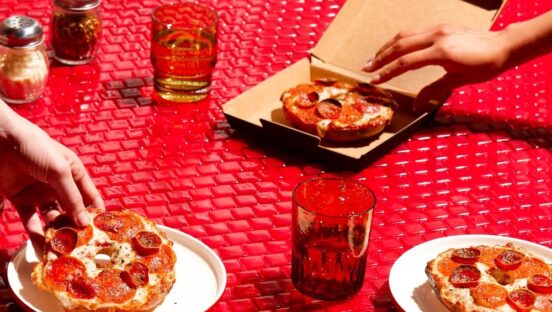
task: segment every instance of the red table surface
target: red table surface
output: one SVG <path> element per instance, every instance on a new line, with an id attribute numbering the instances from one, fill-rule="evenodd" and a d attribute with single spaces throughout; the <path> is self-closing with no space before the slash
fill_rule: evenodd
<path id="1" fill-rule="evenodd" d="M 552 198 L 551 189 L 552 139 L 551 76 L 552 56 L 545 56 L 513 69 L 490 82 L 458 88 L 448 100 L 434 122 L 360 172 L 331 172 L 325 166 L 283 149 L 247 139 L 232 129 L 223 116 L 221 105 L 299 59 L 307 55 L 341 7 L 343 0 L 262 1 L 258 0 L 206 1 L 220 13 L 220 47 L 210 99 L 189 105 L 158 105 L 152 101 L 152 70 L 149 59 L 150 13 L 161 1 L 111 1 L 102 2 L 104 36 L 97 60 L 93 64 L 71 67 L 52 63 L 48 87 L 42 99 L 32 104 L 13 106 L 18 112 L 43 128 L 52 136 L 79 154 L 101 192 L 109 209 L 128 208 L 153 218 L 156 222 L 181 230 L 198 238 L 215 250 L 222 259 L 228 273 L 227 289 L 213 311 L 293 310 L 364 311 L 383 311 L 394 310 L 388 283 L 389 271 L 395 260 L 412 246 L 443 236 L 478 233 L 516 237 L 552 247 Z M 290 279 L 290 255 L 291 191 L 299 181 L 322 173 L 329 173 L 361 179 L 373 189 L 378 199 L 374 217 L 364 286 L 358 294 L 348 301 L 326 302 L 307 298 L 294 289 Z M 14 209 L 9 204 L 0 218 L 0 257 L 4 264 L 27 237 Z M 17 13 L 37 18 L 44 26 L 48 42 L 50 34 L 51 1 L 1 0 L 0 19 Z M 551 9 L 552 2 L 545 0 L 534 1 L 510 0 L 493 27 L 500 29 L 511 23 L 528 19 Z M 0 290 L 0 311 L 13 308 L 6 290 Z"/>

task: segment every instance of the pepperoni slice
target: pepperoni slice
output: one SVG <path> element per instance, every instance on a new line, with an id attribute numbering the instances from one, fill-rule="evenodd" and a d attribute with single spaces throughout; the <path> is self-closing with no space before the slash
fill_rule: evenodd
<path id="1" fill-rule="evenodd" d="M 528 281 L 528 288 L 533 291 L 539 293 L 544 294 L 548 294 L 552 293 L 552 279 L 544 275 L 536 274 L 538 275 L 533 275 Z"/>
<path id="2" fill-rule="evenodd" d="M 149 280 L 148 270 L 147 266 L 138 262 L 134 262 L 125 266 L 125 271 L 121 272 L 121 277 L 130 287 L 135 288 L 143 286 L 148 284 Z"/>
<path id="3" fill-rule="evenodd" d="M 57 230 L 62 228 L 65 227 L 73 227 L 75 226 L 73 222 L 71 221 L 70 217 L 66 214 L 60 214 L 48 225 L 51 227 L 52 227 Z"/>
<path id="4" fill-rule="evenodd" d="M 454 262 L 465 264 L 473 264 L 479 260 L 477 259 L 481 256 L 481 252 L 480 250 L 476 248 L 471 247 L 469 248 L 465 248 L 455 249 L 453 252 L 451 257 Z"/>
<path id="5" fill-rule="evenodd" d="M 333 86 L 337 81 L 337 80 L 330 78 L 323 78 L 321 79 L 317 79 L 313 82 L 316 84 L 324 86 Z"/>
<path id="6" fill-rule="evenodd" d="M 496 267 L 495 260 L 496 257 L 504 250 L 506 249 L 502 248 L 494 247 L 482 246 L 478 246 L 478 248 L 481 252 L 481 254 L 478 260 L 478 262 L 482 263 L 488 266 L 489 267 Z"/>
<path id="7" fill-rule="evenodd" d="M 124 223 L 119 217 L 118 219 L 118 214 L 117 214 L 110 212 L 106 212 L 104 213 L 98 214 L 94 219 L 94 224 L 101 230 L 105 232 L 117 232 L 123 227 Z"/>
<path id="8" fill-rule="evenodd" d="M 139 231 L 143 230 L 143 226 L 140 220 L 135 216 L 130 214 L 120 213 L 106 212 L 98 215 L 94 218 L 94 223 L 99 229 L 103 231 L 112 239 L 121 242 L 129 242 Z"/>
<path id="9" fill-rule="evenodd" d="M 51 241 L 50 240 L 50 245 L 51 249 L 58 253 L 63 255 L 71 253 L 76 246 L 78 238 L 77 232 L 73 228 L 65 227 L 58 230 L 56 230 Z"/>
<path id="10" fill-rule="evenodd" d="M 159 250 L 159 251 L 151 255 L 142 258 L 139 261 L 146 265 L 148 268 L 149 272 L 154 274 L 161 273 L 165 273 L 171 270 L 174 265 L 176 261 L 176 257 L 172 249 L 168 245 L 163 245 Z"/>
<path id="11" fill-rule="evenodd" d="M 54 260 L 46 267 L 46 271 L 44 275 L 45 283 L 50 288 L 57 290 L 66 290 L 68 282 L 73 279 L 86 275 L 86 268 L 84 264 L 79 260 L 73 257 L 69 256 L 61 256 Z"/>
<path id="12" fill-rule="evenodd" d="M 504 287 L 496 284 L 488 283 L 482 283 L 469 290 L 476 304 L 489 308 L 493 309 L 506 303 L 506 299 L 508 295 L 508 290 Z"/>
<path id="13" fill-rule="evenodd" d="M 356 89 L 354 90 L 358 93 L 362 95 L 374 95 L 381 94 L 381 91 L 380 91 L 374 86 L 370 84 L 366 83 L 358 83 L 358 85 Z"/>
<path id="14" fill-rule="evenodd" d="M 310 108 L 312 107 L 317 103 L 319 96 L 317 92 L 311 92 L 309 93 L 301 93 L 297 96 L 295 100 L 295 104 L 300 108 L 307 109 L 305 108 Z"/>
<path id="15" fill-rule="evenodd" d="M 63 228 L 71 228 L 77 232 L 78 237 L 76 247 L 84 245 L 92 238 L 93 234 L 93 229 L 91 225 L 84 227 L 85 228 L 76 227 L 73 223 L 70 218 L 67 214 L 60 214 L 51 222 L 49 226 L 54 228 L 55 230 L 59 230 Z"/>
<path id="16" fill-rule="evenodd" d="M 316 92 L 311 92 L 307 94 L 308 99 L 312 102 L 315 102 L 319 100 L 319 94 Z"/>
<path id="17" fill-rule="evenodd" d="M 157 252 L 162 244 L 162 239 L 155 233 L 148 231 L 141 231 L 134 236 L 132 240 L 133 246 L 137 252 L 141 255 L 148 255 Z"/>
<path id="18" fill-rule="evenodd" d="M 99 273 L 96 279 L 99 287 L 98 298 L 104 302 L 110 302 L 121 303 L 126 301 L 133 297 L 136 291 L 136 290 L 130 287 L 121 277 L 121 270 L 113 269 L 106 269 Z"/>
<path id="19" fill-rule="evenodd" d="M 522 261 L 525 256 L 523 253 L 513 250 L 506 250 L 501 253 L 495 258 L 495 262 L 498 267 L 504 270 L 513 270 L 517 268 L 521 265 Z"/>
<path id="20" fill-rule="evenodd" d="M 323 118 L 330 119 L 334 119 L 338 118 L 341 112 L 341 104 L 338 100 L 332 99 L 327 99 L 320 102 L 317 107 L 317 113 Z"/>
<path id="21" fill-rule="evenodd" d="M 73 279 L 68 283 L 67 288 L 67 292 L 76 298 L 83 299 L 91 299 L 95 297 L 98 293 L 98 286 L 94 280 L 90 278 L 86 277 L 80 277 Z"/>
<path id="22" fill-rule="evenodd" d="M 481 274 L 479 270 L 475 266 L 469 265 L 461 265 L 453 271 L 448 280 L 452 283 L 452 285 L 458 288 L 470 288 L 478 285 Z"/>
<path id="23" fill-rule="evenodd" d="M 381 109 L 381 106 L 377 104 L 371 104 L 364 101 L 358 101 L 352 106 L 359 112 L 365 114 L 369 114 L 373 115 L 378 113 Z"/>
<path id="24" fill-rule="evenodd" d="M 533 307 L 536 300 L 535 294 L 529 290 L 521 288 L 512 291 L 508 294 L 507 301 L 516 311 L 521 312 L 529 312 Z"/>

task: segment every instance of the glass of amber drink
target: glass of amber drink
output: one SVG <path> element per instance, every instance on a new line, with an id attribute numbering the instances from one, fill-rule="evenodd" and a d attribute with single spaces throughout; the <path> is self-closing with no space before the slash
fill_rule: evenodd
<path id="1" fill-rule="evenodd" d="M 213 10 L 203 5 L 192 3 L 164 4 L 153 11 L 152 18 L 151 60 L 154 70 L 154 86 L 157 93 L 162 99 L 177 102 L 193 102 L 201 100 L 207 97 L 211 83 L 212 71 L 216 61 L 217 47 L 217 28 L 218 16 Z"/>
<path id="2" fill-rule="evenodd" d="M 324 178 L 320 177 L 301 182 L 293 191 L 292 200 L 293 209 L 292 216 L 292 280 L 296 288 L 303 293 L 314 298 L 329 300 L 335 300 L 346 299 L 360 290 L 364 282 L 368 244 L 373 210 L 376 200 L 372 191 L 361 183 L 350 180 L 335 178 Z"/>

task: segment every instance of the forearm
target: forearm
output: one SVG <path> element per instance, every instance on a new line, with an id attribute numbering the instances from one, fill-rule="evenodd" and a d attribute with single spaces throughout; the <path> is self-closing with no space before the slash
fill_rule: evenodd
<path id="1" fill-rule="evenodd" d="M 22 117 L 9 107 L 5 102 L 0 99 L 0 150 L 7 147 L 11 147 L 15 145 L 17 140 L 22 139 L 20 138 L 26 134 L 23 130 L 25 123 L 28 121 Z"/>
<path id="2" fill-rule="evenodd" d="M 522 22 L 509 25 L 504 31 L 506 40 L 506 44 L 509 55 L 506 66 L 511 67 L 521 64 L 536 57 L 552 52 L 552 10 L 532 19 Z"/>

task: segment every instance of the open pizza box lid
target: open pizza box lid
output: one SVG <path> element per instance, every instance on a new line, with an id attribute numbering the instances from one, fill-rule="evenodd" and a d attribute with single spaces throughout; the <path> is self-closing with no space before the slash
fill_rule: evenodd
<path id="1" fill-rule="evenodd" d="M 325 141 L 316 136 L 294 128 L 284 117 L 280 97 L 284 91 L 298 84 L 308 82 L 318 78 L 331 77 L 350 82 L 369 82 L 372 75 L 361 71 L 362 65 L 388 40 L 400 31 L 441 24 L 451 24 L 484 30 L 488 30 L 507 0 L 348 0 L 343 6 L 318 43 L 312 50 L 310 60 L 305 58 L 293 64 L 223 105 L 223 111 L 231 126 L 257 137 L 264 136 L 291 148 L 295 152 L 302 152 L 333 164 L 340 164 L 349 169 L 360 169 L 399 143 L 432 118 L 437 112 L 438 106 L 431 112 L 412 112 L 412 101 L 416 94 L 425 86 L 441 77 L 445 73 L 441 67 L 430 66 L 406 73 L 380 86 L 392 92 L 399 105 L 392 122 L 380 135 L 370 140 L 349 144 L 339 144 Z"/>

